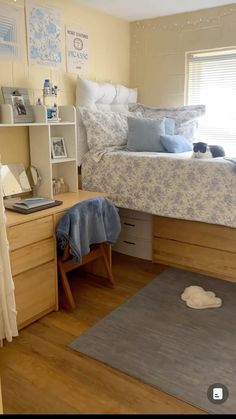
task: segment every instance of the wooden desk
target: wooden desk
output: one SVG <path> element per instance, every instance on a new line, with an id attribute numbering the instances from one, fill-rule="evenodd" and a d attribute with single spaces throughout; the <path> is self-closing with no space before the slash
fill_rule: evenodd
<path id="1" fill-rule="evenodd" d="M 69 193 L 57 195 L 57 199 L 63 201 L 62 205 L 26 215 L 10 211 L 6 211 L 7 219 L 7 232 L 10 248 L 10 254 L 11 266 L 15 287 L 15 293 L 17 312 L 17 318 L 18 328 L 20 329 L 38 319 L 51 311 L 58 310 L 58 288 L 57 263 L 55 231 L 57 223 L 67 210 L 75 204 L 87 199 L 98 196 L 106 196 L 102 193 L 82 191 L 75 193 Z M 104 270 L 100 271 L 99 265 L 91 267 L 91 270 L 94 274 L 97 270 L 104 277 Z M 108 249 L 111 264 L 110 245 Z"/>

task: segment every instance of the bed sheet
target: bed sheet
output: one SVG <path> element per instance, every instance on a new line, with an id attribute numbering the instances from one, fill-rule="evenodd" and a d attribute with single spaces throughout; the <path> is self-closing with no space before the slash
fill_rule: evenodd
<path id="1" fill-rule="evenodd" d="M 118 151 L 105 154 L 100 162 L 95 162 L 89 152 L 86 154 L 82 165 L 82 181 L 83 189 L 108 193 L 113 202 L 119 207 L 131 209 L 157 215 L 181 219 L 200 221 L 208 223 L 236 227 L 236 165 L 222 158 L 210 159 L 191 159 L 192 152 L 179 154 Z"/>

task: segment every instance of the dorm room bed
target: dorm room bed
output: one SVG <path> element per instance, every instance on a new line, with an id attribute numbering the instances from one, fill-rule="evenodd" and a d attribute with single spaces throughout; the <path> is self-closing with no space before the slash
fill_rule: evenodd
<path id="1" fill-rule="evenodd" d="M 224 279 L 236 280 L 236 174 L 235 167 L 232 163 L 221 158 L 217 159 L 191 159 L 191 153 L 174 154 L 119 151 L 106 152 L 99 161 L 95 161 L 91 152 L 86 149 L 85 139 L 81 137 L 81 121 L 78 142 L 79 156 L 82 160 L 82 181 L 84 190 L 107 192 L 118 207 L 147 213 L 152 215 L 152 260 L 155 262 L 200 272 Z M 112 96 L 99 94 L 90 83 L 89 101 L 87 101 L 85 85 L 83 80 L 82 90 L 80 85 L 77 91 L 77 104 L 94 108 L 100 103 L 103 110 L 112 110 L 109 105 Z M 108 89 L 109 85 L 99 85 L 100 91 Z M 90 99 L 96 96 L 94 102 Z"/>

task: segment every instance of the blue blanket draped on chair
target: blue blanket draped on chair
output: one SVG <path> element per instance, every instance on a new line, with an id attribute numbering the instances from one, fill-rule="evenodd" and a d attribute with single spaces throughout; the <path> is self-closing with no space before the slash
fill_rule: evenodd
<path id="1" fill-rule="evenodd" d="M 121 228 L 119 215 L 117 209 L 109 199 L 101 197 L 97 197 L 83 201 L 73 206 L 62 218 L 57 225 L 56 234 L 58 245 L 63 250 L 68 243 L 70 247 L 70 252 L 73 258 L 76 263 L 81 263 L 81 258 L 90 252 L 90 245 L 106 242 L 112 244 L 116 242 L 120 233 Z"/>

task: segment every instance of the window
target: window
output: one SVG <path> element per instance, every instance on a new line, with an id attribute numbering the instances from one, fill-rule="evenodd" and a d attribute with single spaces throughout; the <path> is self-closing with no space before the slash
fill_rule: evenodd
<path id="1" fill-rule="evenodd" d="M 199 121 L 199 140 L 213 144 L 222 145 L 226 151 L 227 155 L 236 156 L 236 49 L 227 49 L 223 50 L 217 50 L 197 53 L 187 53 L 187 73 L 188 77 L 187 96 L 187 103 L 192 105 L 197 104 L 206 104 L 206 115 Z"/>

